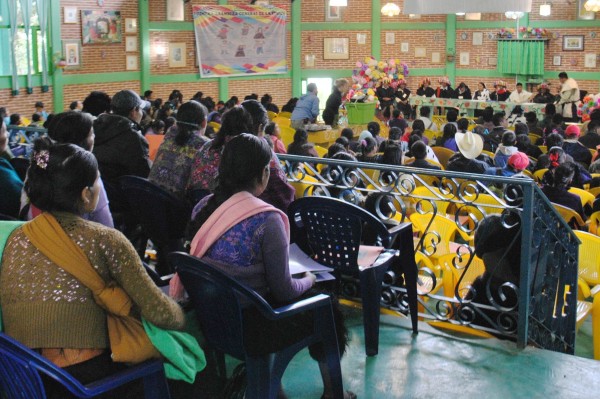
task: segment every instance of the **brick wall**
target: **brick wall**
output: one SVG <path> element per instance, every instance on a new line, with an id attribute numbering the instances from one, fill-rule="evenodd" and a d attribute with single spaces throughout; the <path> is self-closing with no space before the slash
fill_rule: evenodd
<path id="1" fill-rule="evenodd" d="M 291 97 L 291 79 L 271 79 L 249 80 L 236 80 L 230 79 L 229 84 L 229 96 L 237 96 L 241 100 L 247 95 L 254 93 L 258 94 L 259 98 L 266 93 L 270 94 L 273 98 L 273 102 L 281 108 Z"/>
<path id="2" fill-rule="evenodd" d="M 214 99 L 218 99 L 218 82 L 212 82 L 198 81 L 200 82 L 184 83 L 153 83 L 150 89 L 154 91 L 154 98 L 161 98 L 166 102 L 171 92 L 176 89 L 181 91 L 185 102 L 186 101 L 193 97 L 196 92 L 201 91 L 205 97 L 211 96 Z"/>
<path id="3" fill-rule="evenodd" d="M 80 100 L 83 101 L 91 91 L 97 90 L 98 91 L 103 91 L 112 97 L 116 93 L 121 90 L 130 89 L 139 93 L 140 91 L 140 81 L 128 81 L 122 82 L 99 83 L 92 85 L 87 84 L 69 85 L 64 86 L 63 95 L 64 100 L 63 109 L 67 109 L 69 105 L 72 101 Z"/>
<path id="4" fill-rule="evenodd" d="M 24 88 L 20 88 L 20 94 L 17 96 L 11 96 L 11 89 L 4 89 L 0 90 L 0 107 L 6 107 L 9 113 L 18 113 L 30 119 L 35 110 L 34 105 L 36 101 L 43 101 L 45 108 L 49 113 L 53 108 L 52 86 L 48 93 L 41 93 L 40 87 L 35 87 L 33 94 L 27 94 Z"/>

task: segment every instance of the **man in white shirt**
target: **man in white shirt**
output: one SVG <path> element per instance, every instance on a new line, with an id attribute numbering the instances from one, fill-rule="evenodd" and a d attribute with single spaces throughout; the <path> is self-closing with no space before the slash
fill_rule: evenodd
<path id="1" fill-rule="evenodd" d="M 426 131 L 427 130 L 438 131 L 438 127 L 437 126 L 430 118 L 431 108 L 426 106 L 422 106 L 420 109 L 420 115 L 418 119 L 422 120 L 424 123 Z"/>
<path id="2" fill-rule="evenodd" d="M 561 113 L 565 122 L 576 122 L 578 118 L 577 117 L 576 104 L 580 99 L 580 91 L 577 83 L 573 78 L 569 78 L 566 72 L 561 72 L 559 75 L 559 79 L 561 84 L 560 93 L 560 98 L 557 104 L 558 104 L 557 111 Z"/>
<path id="3" fill-rule="evenodd" d="M 508 103 L 509 102 L 520 104 L 528 102 L 532 95 L 530 92 L 523 90 L 523 86 L 522 83 L 517 83 L 516 86 L 516 90 L 511 93 L 508 99 Z"/>

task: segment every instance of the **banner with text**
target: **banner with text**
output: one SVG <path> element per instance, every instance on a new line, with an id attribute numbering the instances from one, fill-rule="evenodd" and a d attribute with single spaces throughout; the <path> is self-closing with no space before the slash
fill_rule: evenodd
<path id="1" fill-rule="evenodd" d="M 193 13 L 198 59 L 201 77 L 237 76 L 255 74 L 274 74 L 287 72 L 286 55 L 286 11 L 270 5 L 244 5 L 238 6 L 218 5 L 193 6 Z"/>

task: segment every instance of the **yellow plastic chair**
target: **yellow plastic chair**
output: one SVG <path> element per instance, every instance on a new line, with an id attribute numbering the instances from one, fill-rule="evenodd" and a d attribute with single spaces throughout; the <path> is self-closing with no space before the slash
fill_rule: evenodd
<path id="1" fill-rule="evenodd" d="M 500 214 L 505 209 L 503 205 L 496 199 L 490 194 L 480 193 L 475 201 L 473 201 L 473 205 L 479 206 L 477 207 L 482 210 L 487 214 Z M 467 210 L 472 206 L 466 205 L 461 208 Z"/>
<path id="2" fill-rule="evenodd" d="M 454 242 L 457 235 L 464 236 L 465 241 L 471 241 L 472 238 L 458 228 L 455 222 L 444 216 L 438 215 L 413 213 L 408 217 L 421 238 L 427 230 L 428 234 L 422 246 L 429 251 L 433 252 L 429 257 L 435 262 L 443 255 L 455 253 L 452 249 L 456 248 L 458 244 Z M 436 243 L 436 247 L 434 253 L 432 246 L 432 240 L 437 241 L 432 235 L 439 235 L 439 243 Z M 429 222 L 432 221 L 428 229 Z"/>
<path id="3" fill-rule="evenodd" d="M 284 126 L 280 126 L 281 139 L 286 147 L 293 142 L 295 133 L 295 131 L 293 128 Z"/>
<path id="4" fill-rule="evenodd" d="M 273 122 L 277 123 L 277 125 L 281 128 L 286 127 L 290 127 L 291 125 L 291 120 L 288 118 L 284 118 L 280 116 L 278 116 L 273 119 Z"/>
<path id="5" fill-rule="evenodd" d="M 482 259 L 473 254 L 473 258 L 467 270 L 466 268 L 470 257 L 468 253 L 459 258 L 456 254 L 450 253 L 442 256 L 438 259 L 439 265 L 442 269 L 444 282 L 444 295 L 450 297 L 455 297 L 457 291 L 460 298 L 464 299 L 468 293 L 470 288 L 477 277 L 481 276 L 485 271 L 485 265 Z"/>
<path id="6" fill-rule="evenodd" d="M 579 196 L 581 200 L 583 208 L 585 208 L 587 204 L 590 208 L 593 207 L 594 199 L 595 201 L 595 196 L 589 192 L 585 190 L 579 188 L 573 187 L 571 187 L 568 191 Z"/>
<path id="7" fill-rule="evenodd" d="M 420 271 L 418 275 L 417 284 L 417 290 L 420 295 L 432 294 L 432 295 L 437 293 L 443 285 L 442 270 L 440 266 L 434 264 L 422 251 L 415 251 L 415 261 L 417 265 L 417 269 Z M 433 276 L 423 270 L 424 268 L 429 269 L 433 274 Z M 422 298 L 427 301 L 427 297 Z"/>
<path id="8" fill-rule="evenodd" d="M 436 124 L 439 130 L 441 127 L 443 125 L 448 122 L 447 121 L 446 116 L 440 115 L 433 115 L 431 118 L 432 122 Z"/>
<path id="9" fill-rule="evenodd" d="M 592 234 L 596 235 L 600 235 L 599 227 L 600 225 L 600 211 L 597 211 L 592 214 L 589 218 L 589 220 L 588 231 Z"/>
<path id="10" fill-rule="evenodd" d="M 522 174 L 532 179 L 534 179 L 534 175 L 528 170 L 526 169 L 522 171 Z"/>
<path id="11" fill-rule="evenodd" d="M 533 133 L 529 133 L 528 136 L 530 139 L 531 143 L 535 145 L 536 141 L 542 138 L 540 135 Z"/>
<path id="12" fill-rule="evenodd" d="M 301 198 L 305 196 L 310 196 L 313 194 L 315 186 L 311 183 L 318 183 L 318 179 L 308 175 L 303 178 L 302 182 L 289 182 L 291 186 L 295 188 L 295 199 Z"/>
<path id="13" fill-rule="evenodd" d="M 327 149 L 320 146 L 314 146 L 314 147 L 316 151 L 319 156 L 319 157 L 323 158 L 328 152 L 328 150 Z"/>
<path id="14" fill-rule="evenodd" d="M 280 117 L 290 119 L 291 117 L 291 113 L 289 112 L 281 112 L 277 115 Z"/>
<path id="15" fill-rule="evenodd" d="M 424 182 L 426 184 L 429 186 L 438 186 L 440 181 L 438 177 L 430 175 L 420 174 L 415 174 L 415 176 L 417 176 L 421 178 Z M 424 185 L 419 179 L 415 178 L 414 180 L 417 186 L 420 187 L 424 186 Z M 409 165 L 406 166 L 410 166 L 410 163 Z"/>
<path id="16" fill-rule="evenodd" d="M 435 187 L 418 186 L 413 190 L 412 195 L 414 196 L 423 197 L 427 200 L 423 201 L 418 198 L 411 197 L 410 200 L 416 205 L 420 201 L 424 211 L 429 212 L 433 212 L 433 209 L 431 205 L 428 201 L 426 201 L 430 199 L 434 202 L 437 208 L 437 212 L 442 215 L 446 214 L 450 203 L 451 202 L 443 200 L 452 198 L 452 194 L 445 195 L 441 192 L 439 188 Z"/>
<path id="17" fill-rule="evenodd" d="M 490 151 L 484 150 L 482 150 L 482 154 L 486 154 L 487 155 L 493 159 L 494 159 L 495 155 L 496 154 Z"/>
<path id="18" fill-rule="evenodd" d="M 431 147 L 436 156 L 441 164 L 443 165 L 446 170 L 447 168 L 449 159 L 455 154 L 455 152 L 447 148 L 439 146 L 433 146 L 435 147 Z"/>
<path id="19" fill-rule="evenodd" d="M 426 130 L 423 132 L 423 136 L 428 138 L 430 146 L 432 143 L 436 142 L 438 138 L 442 136 L 442 133 L 438 131 L 430 130 Z"/>
<path id="20" fill-rule="evenodd" d="M 583 220 L 579 214 L 570 208 L 555 203 L 551 203 L 557 211 L 569 225 L 576 229 L 581 229 L 586 227 L 586 223 Z"/>
<path id="21" fill-rule="evenodd" d="M 548 150 L 547 146 L 539 145 L 538 144 L 538 148 L 543 152 L 541 153 L 546 154 Z"/>
<path id="22" fill-rule="evenodd" d="M 593 197 L 598 197 L 599 194 L 600 196 L 600 187 L 596 187 L 586 190 L 591 194 L 595 196 Z"/>
<path id="23" fill-rule="evenodd" d="M 207 124 L 214 128 L 215 133 L 216 133 L 220 130 L 221 126 L 221 124 L 217 122 L 212 121 Z"/>
<path id="24" fill-rule="evenodd" d="M 597 154 L 597 150 L 593 149 L 589 149 L 592 156 L 592 160 L 595 159 L 595 158 Z"/>
<path id="25" fill-rule="evenodd" d="M 581 300 L 593 300 L 591 307 L 592 315 L 593 342 L 594 350 L 594 358 L 600 361 L 600 295 L 596 294 L 600 291 L 600 237 L 593 234 L 582 231 L 575 231 L 576 236 L 580 239 L 581 243 L 579 250 L 579 274 L 578 287 L 579 285 L 578 298 Z M 578 311 L 577 324 L 580 325 L 587 314 L 585 312 L 590 306 L 589 302 L 584 302 L 578 301 Z"/>
<path id="26" fill-rule="evenodd" d="M 533 175 L 536 181 L 536 182 L 541 183 L 543 176 L 548 170 L 547 168 L 543 168 L 545 169 L 540 169 L 534 172 Z"/>
<path id="27" fill-rule="evenodd" d="M 272 111 L 267 111 L 268 117 L 270 121 L 273 121 L 278 115 L 278 114 Z"/>

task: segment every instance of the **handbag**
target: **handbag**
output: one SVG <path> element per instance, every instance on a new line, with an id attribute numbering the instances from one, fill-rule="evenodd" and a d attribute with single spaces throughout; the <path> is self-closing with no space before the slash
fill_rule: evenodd
<path id="1" fill-rule="evenodd" d="M 43 213 L 30 222 L 23 225 L 23 230 L 33 245 L 37 247 L 40 252 L 92 291 L 94 299 L 107 313 L 107 327 L 113 361 L 117 362 L 138 363 L 153 358 L 160 358 L 160 354 L 152 344 L 140 320 L 135 318 L 130 315 L 132 304 L 131 298 L 122 288 L 112 283 L 107 285 L 93 267 L 82 249 L 74 243 L 51 214 Z"/>

